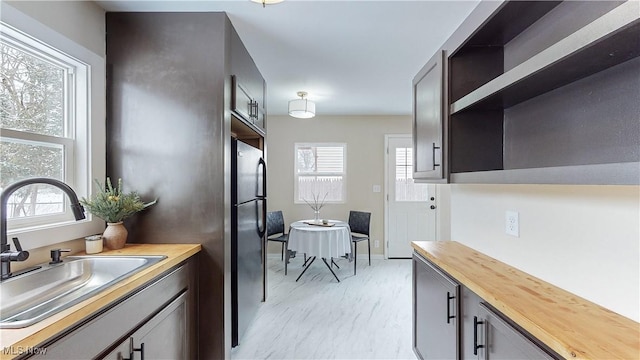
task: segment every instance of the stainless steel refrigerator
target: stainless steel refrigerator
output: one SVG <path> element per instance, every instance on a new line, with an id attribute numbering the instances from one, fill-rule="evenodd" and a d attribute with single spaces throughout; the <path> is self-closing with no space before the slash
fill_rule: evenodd
<path id="1" fill-rule="evenodd" d="M 232 230 L 231 245 L 232 267 L 232 346 L 236 347 L 252 321 L 261 303 L 264 299 L 265 269 L 265 242 L 264 238 L 266 230 L 266 164 L 262 157 L 262 151 L 240 141 L 232 139 Z"/>

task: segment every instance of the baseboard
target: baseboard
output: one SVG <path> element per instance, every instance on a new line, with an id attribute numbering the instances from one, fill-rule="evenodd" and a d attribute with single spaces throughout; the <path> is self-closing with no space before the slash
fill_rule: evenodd
<path id="1" fill-rule="evenodd" d="M 281 254 L 280 252 L 276 253 L 272 253 L 268 253 L 267 256 L 268 259 L 276 259 L 280 260 L 281 258 Z M 383 260 L 385 259 L 383 254 L 371 254 L 371 259 L 374 260 Z M 364 253 L 366 254 L 358 254 L 358 260 L 368 260 L 368 254 Z"/>

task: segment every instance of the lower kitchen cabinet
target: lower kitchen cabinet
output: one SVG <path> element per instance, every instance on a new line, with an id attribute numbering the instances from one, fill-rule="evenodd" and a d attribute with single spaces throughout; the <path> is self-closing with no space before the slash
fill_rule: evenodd
<path id="1" fill-rule="evenodd" d="M 413 259 L 413 345 L 416 356 L 420 359 L 483 359 L 487 360 L 510 359 L 550 359 L 559 358 L 543 344 L 489 305 L 479 296 L 437 266 L 414 252 Z"/>
<path id="2" fill-rule="evenodd" d="M 461 323 L 462 323 L 460 335 L 461 336 L 460 343 L 460 359 L 478 359 L 477 351 L 475 351 L 475 346 L 477 343 L 477 331 L 475 331 L 474 322 L 478 316 L 478 310 L 482 301 L 482 299 L 475 293 L 463 285 L 460 290 L 460 303 Z"/>
<path id="3" fill-rule="evenodd" d="M 40 346 L 47 349 L 46 353 L 32 357 L 38 359 L 145 359 L 189 359 L 196 358 L 196 333 L 195 329 L 196 281 L 193 261 L 190 260 L 160 275 L 138 289 L 134 290 L 129 296 L 110 305 L 95 315 L 82 321 L 71 329 L 64 330 L 56 337 Z"/>
<path id="4" fill-rule="evenodd" d="M 179 297 L 150 319 L 114 350 L 105 357 L 105 359 L 123 360 L 126 359 L 181 359 L 187 352 L 188 347 L 187 336 L 187 293 L 183 293 Z"/>
<path id="5" fill-rule="evenodd" d="M 455 315 L 460 327 L 458 340 L 459 348 L 457 357 L 450 350 L 449 338 L 436 345 L 448 352 L 441 358 L 452 359 L 614 359 L 638 359 L 640 326 L 637 322 L 516 268 L 455 241 L 413 241 L 412 245 L 414 252 L 413 295 L 414 345 L 417 357 L 422 358 L 432 357 L 426 344 L 432 345 L 434 341 L 424 338 L 432 336 L 440 341 L 442 334 L 448 331 L 449 324 L 438 323 L 423 314 L 430 314 L 437 306 L 427 300 L 424 291 L 440 291 L 434 288 L 427 289 L 426 273 L 436 270 L 459 285 L 459 293 L 454 310 L 460 309 Z M 440 331 L 434 333 L 434 327 L 439 327 Z"/>
<path id="6" fill-rule="evenodd" d="M 527 337 L 495 311 L 490 308 L 490 306 L 483 303 L 478 306 L 478 316 L 474 316 L 474 332 L 476 335 L 474 338 L 474 351 L 478 354 L 472 358 L 490 360 L 495 360 L 502 359 L 506 360 L 519 359 L 555 359 L 543 350 L 537 342 Z"/>
<path id="7" fill-rule="evenodd" d="M 458 315 L 458 300 L 460 285 L 420 256 L 414 253 L 413 261 L 413 348 L 416 355 L 421 359 L 454 359 L 458 357 L 459 320 Z"/>

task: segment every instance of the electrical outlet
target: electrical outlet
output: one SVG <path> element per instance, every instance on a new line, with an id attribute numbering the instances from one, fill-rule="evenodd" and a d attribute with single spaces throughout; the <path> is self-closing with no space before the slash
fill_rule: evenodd
<path id="1" fill-rule="evenodd" d="M 512 211 L 506 211 L 505 216 L 505 230 L 506 234 L 511 235 L 517 237 L 519 237 L 519 216 L 518 212 Z"/>
<path id="2" fill-rule="evenodd" d="M 374 242 L 374 246 L 375 248 L 379 248 L 379 240 L 375 240 Z"/>

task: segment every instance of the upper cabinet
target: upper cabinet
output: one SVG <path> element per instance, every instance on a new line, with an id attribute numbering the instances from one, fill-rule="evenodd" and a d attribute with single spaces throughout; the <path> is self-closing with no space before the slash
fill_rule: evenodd
<path id="1" fill-rule="evenodd" d="M 445 125 L 444 121 L 446 110 L 443 105 L 446 101 L 445 93 L 444 70 L 445 60 L 444 51 L 439 51 L 423 68 L 413 80 L 413 131 L 414 155 L 413 160 L 414 178 L 441 180 L 445 172 L 443 168 L 443 144 Z"/>
<path id="2" fill-rule="evenodd" d="M 243 85 L 236 75 L 232 75 L 232 103 L 231 107 L 234 115 L 251 125 L 257 128 L 257 131 L 263 135 L 265 134 L 265 111 L 262 105 L 264 105 L 262 101 L 252 95 L 250 91 Z"/>
<path id="3" fill-rule="evenodd" d="M 235 133 L 241 137 L 235 130 L 239 130 L 244 135 L 243 129 L 235 129 L 238 120 L 262 137 L 266 135 L 266 83 L 255 63 L 246 49 L 241 40 L 234 30 L 231 37 L 231 62 L 232 82 L 231 110 L 235 118 L 233 124 Z"/>
<path id="4" fill-rule="evenodd" d="M 446 134 L 444 140 L 443 178 L 456 183 L 541 183 L 574 184 L 640 184 L 640 47 L 640 4 L 636 1 L 620 2 L 598 1 L 511 1 L 503 3 L 482 20 L 472 13 L 466 21 L 479 24 L 472 29 L 464 24 L 452 38 L 443 48 L 448 54 L 445 70 L 447 95 L 442 98 L 447 113 L 442 128 L 430 135 Z M 426 150 L 434 141 L 416 131 L 416 158 L 433 156 Z M 427 176 L 417 172 L 418 178 L 432 179 Z"/>

